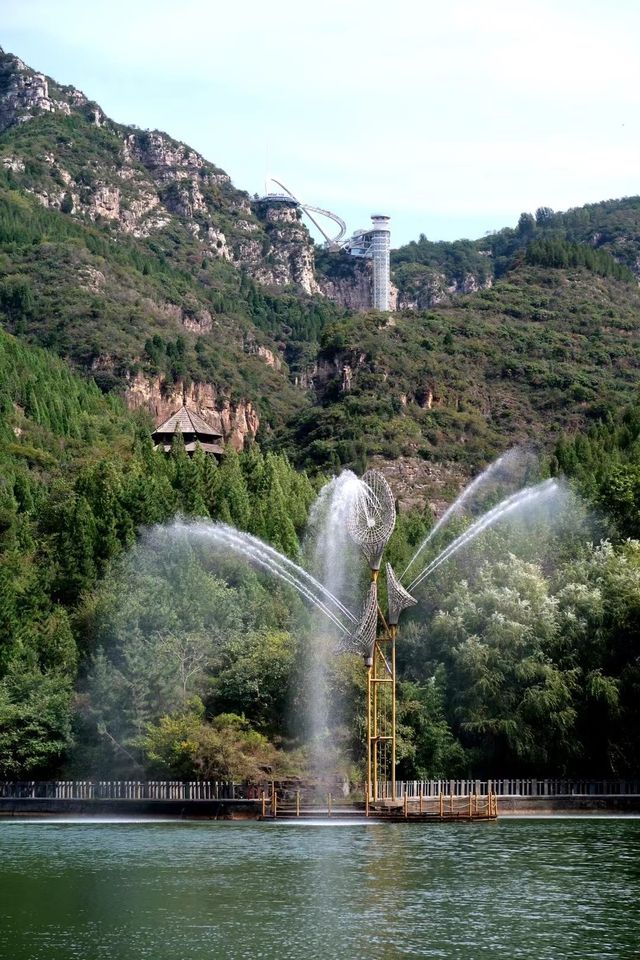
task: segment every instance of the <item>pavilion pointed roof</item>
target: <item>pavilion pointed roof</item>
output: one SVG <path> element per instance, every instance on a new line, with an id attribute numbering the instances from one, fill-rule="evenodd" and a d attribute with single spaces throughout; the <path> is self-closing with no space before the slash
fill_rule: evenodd
<path id="1" fill-rule="evenodd" d="M 194 410 L 190 410 L 185 406 L 183 406 L 165 421 L 155 428 L 154 435 L 159 434 L 164 435 L 173 433 L 194 434 L 200 436 L 206 436 L 212 438 L 220 439 L 223 435 L 215 430 L 200 416 Z"/>
<path id="2" fill-rule="evenodd" d="M 168 454 L 171 450 L 175 435 L 181 436 L 187 453 L 192 454 L 200 447 L 207 453 L 221 457 L 225 453 L 222 444 L 222 434 L 215 430 L 198 414 L 194 411 L 183 406 L 157 427 L 152 435 L 155 445 L 155 449 L 162 449 Z"/>

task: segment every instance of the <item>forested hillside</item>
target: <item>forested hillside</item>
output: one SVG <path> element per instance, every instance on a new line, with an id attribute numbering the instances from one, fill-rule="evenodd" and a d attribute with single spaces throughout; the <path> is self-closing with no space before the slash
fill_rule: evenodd
<path id="1" fill-rule="evenodd" d="M 640 196 L 587 205 L 564 212 L 555 212 L 544 206 L 534 213 L 522 213 L 515 228 L 505 228 L 478 239 L 449 242 L 432 242 L 424 235 L 392 252 L 393 274 L 401 304 L 424 308 L 450 300 L 452 295 L 485 287 L 508 272 L 518 260 L 524 257 L 531 263 L 540 263 L 545 266 L 575 266 L 582 262 L 603 275 L 623 277 L 640 276 Z"/>
<path id="2" fill-rule="evenodd" d="M 285 437 L 305 463 L 354 462 L 376 453 L 391 459 L 403 454 L 439 461 L 457 460 L 476 468 L 516 441 L 544 447 L 563 429 L 575 429 L 636 397 L 640 359 L 640 295 L 635 282 L 603 277 L 585 268 L 565 269 L 521 265 L 488 290 L 457 298 L 454 304 L 422 313 L 408 312 L 391 315 L 356 315 L 327 325 L 322 339 L 316 381 L 317 403 L 297 417 Z"/>
<path id="3" fill-rule="evenodd" d="M 87 660 L 97 641 L 85 625 L 97 584 L 107 576 L 120 555 L 134 544 L 140 527 L 167 521 L 180 514 L 219 518 L 263 537 L 296 556 L 313 489 L 305 475 L 295 472 L 284 458 L 273 454 L 263 458 L 257 449 L 239 457 L 231 447 L 221 466 L 201 452 L 189 460 L 180 441 L 171 457 L 152 451 L 149 420 L 132 417 L 117 399 L 103 396 L 95 384 L 86 382 L 44 351 L 23 345 L 7 334 L 0 334 L 0 716 L 0 771 L 10 776 L 55 769 L 72 743 L 76 677 L 87 671 Z"/>
<path id="4" fill-rule="evenodd" d="M 640 199 L 609 201 L 561 214 L 542 208 L 510 228 L 476 241 L 408 244 L 392 255 L 400 307 L 395 313 L 349 313 L 321 294 L 321 272 L 357 283 L 352 264 L 323 250 L 316 272 L 313 246 L 296 210 L 273 212 L 235 187 L 225 172 L 167 134 L 121 126 L 75 88 L 64 88 L 0 51 L 0 776 L 171 776 L 254 777 L 309 774 L 309 729 L 304 728 L 310 641 L 317 626 L 288 588 L 206 548 L 206 537 L 181 537 L 175 518 L 221 521 L 260 537 L 296 561 L 303 560 L 308 513 L 325 478 L 345 466 L 364 470 L 373 457 L 387 472 L 406 461 L 423 485 L 419 511 L 401 511 L 389 557 L 402 570 L 432 523 L 430 479 L 447 465 L 455 476 L 445 494 L 515 443 L 538 450 L 541 473 L 564 475 L 580 495 L 552 531 L 540 523 L 496 529 L 457 562 L 444 566 L 407 619 L 400 662 L 400 774 L 409 778 L 460 774 L 625 775 L 638 770 L 640 546 L 640 453 L 638 424 Z M 357 657 L 333 657 L 326 680 L 328 717 L 321 747 L 331 743 L 331 768 L 357 780 L 362 747 L 364 674 Z M 177 444 L 168 457 L 152 449 L 153 412 L 185 399 L 225 426 L 226 453 L 221 462 Z M 459 516 L 449 536 L 472 519 Z"/>

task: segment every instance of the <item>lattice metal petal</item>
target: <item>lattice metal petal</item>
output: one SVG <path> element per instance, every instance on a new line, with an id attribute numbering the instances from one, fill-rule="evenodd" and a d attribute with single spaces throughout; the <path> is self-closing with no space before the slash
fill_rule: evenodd
<path id="1" fill-rule="evenodd" d="M 379 471 L 371 470 L 363 474 L 360 490 L 348 519 L 348 530 L 353 540 L 359 544 L 372 569 L 378 570 L 384 548 L 394 528 L 396 516 L 394 498 L 388 483 Z"/>
<path id="2" fill-rule="evenodd" d="M 342 643 L 342 649 L 359 653 L 364 657 L 367 664 L 371 661 L 377 633 L 378 605 L 376 582 L 372 582 L 363 607 L 359 625 L 350 637 Z"/>
<path id="3" fill-rule="evenodd" d="M 388 621 L 389 625 L 397 625 L 400 613 L 405 609 L 409 607 L 417 604 L 417 600 L 409 594 L 399 581 L 396 576 L 390 563 L 386 563 L 386 567 L 388 598 Z"/>

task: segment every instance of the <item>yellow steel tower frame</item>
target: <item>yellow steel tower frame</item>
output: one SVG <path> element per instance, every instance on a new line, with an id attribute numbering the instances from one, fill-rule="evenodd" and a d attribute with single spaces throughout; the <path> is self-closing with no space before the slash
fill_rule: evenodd
<path id="1" fill-rule="evenodd" d="M 360 494 L 347 521 L 350 535 L 360 546 L 369 564 L 371 572 L 371 583 L 357 630 L 350 637 L 351 648 L 362 652 L 367 668 L 367 769 L 366 803 L 396 799 L 396 647 L 398 618 L 403 609 L 416 603 L 397 578 L 390 564 L 386 563 L 386 578 L 388 598 L 388 615 L 386 619 L 378 601 L 378 578 L 383 552 L 395 525 L 396 511 L 392 493 L 384 477 L 377 470 L 369 470 L 362 477 Z"/>
<path id="2" fill-rule="evenodd" d="M 378 621 L 382 628 L 377 634 L 368 671 L 367 684 L 367 794 L 369 803 L 381 800 L 396 800 L 396 647 L 397 627 L 388 625 L 378 605 Z M 372 579 L 377 579 L 378 571 L 372 571 Z"/>

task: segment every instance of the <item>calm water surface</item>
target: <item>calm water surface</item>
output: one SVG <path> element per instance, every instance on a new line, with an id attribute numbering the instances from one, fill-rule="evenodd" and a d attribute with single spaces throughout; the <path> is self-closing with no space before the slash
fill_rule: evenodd
<path id="1" fill-rule="evenodd" d="M 517 960 L 640 960 L 640 819 L 504 819 L 495 824 L 425 825 L 305 825 L 242 823 L 79 823 L 0 821 L 0 957 L 15 960 L 127 960 L 134 957 L 155 960 L 334 958 L 485 958 Z"/>

